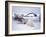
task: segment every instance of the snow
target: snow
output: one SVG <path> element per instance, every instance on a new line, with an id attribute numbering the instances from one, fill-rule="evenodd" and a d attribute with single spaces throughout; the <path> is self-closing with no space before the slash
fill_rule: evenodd
<path id="1" fill-rule="evenodd" d="M 37 20 L 33 20 L 33 23 L 34 27 L 30 27 L 30 26 L 26 24 L 22 24 L 19 22 L 13 19 L 12 20 L 12 30 L 15 31 L 13 30 L 20 31 L 25 31 L 37 29 L 40 29 L 40 22 Z"/>
<path id="2" fill-rule="evenodd" d="M 24 14 L 24 16 L 28 14 L 28 13 L 32 13 L 32 12 L 38 15 L 36 16 L 38 17 L 36 17 L 32 15 L 34 17 L 25 17 L 23 18 L 30 20 L 28 19 L 32 20 L 34 27 L 30 27 L 30 26 L 26 24 L 22 24 L 19 22 L 13 19 L 12 20 L 12 30 L 15 31 L 13 30 L 18 31 L 29 31 L 33 30 L 37 29 L 35 30 L 40 29 L 40 25 L 39 18 L 40 11 L 41 13 L 40 7 L 24 7 L 18 6 L 14 6 L 12 7 L 12 11 L 13 17 L 15 13 L 18 14 Z M 19 23 L 21 24 L 16 24 Z M 30 15 L 29 14 L 29 16 L 30 16 Z"/>

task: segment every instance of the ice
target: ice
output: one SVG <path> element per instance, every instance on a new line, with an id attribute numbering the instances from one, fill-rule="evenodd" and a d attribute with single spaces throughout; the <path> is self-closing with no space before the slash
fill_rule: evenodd
<path id="1" fill-rule="evenodd" d="M 24 6 L 26 7 L 20 6 L 13 6 L 12 9 L 12 13 L 13 17 L 15 13 L 18 14 L 24 14 L 24 16 L 28 14 L 29 13 L 33 13 L 37 14 L 37 17 L 23 17 L 24 19 L 28 19 L 29 21 L 29 19 L 33 21 L 34 27 L 31 27 L 26 24 L 23 24 L 13 19 L 12 20 L 12 30 L 15 31 L 13 30 L 18 31 L 28 31 L 35 30 L 36 28 L 36 30 L 40 29 L 40 24 L 39 19 L 39 15 L 41 11 L 41 8 L 39 7 L 28 7 Z M 21 24 L 16 24 L 19 23 Z M 33 15 L 32 14 L 32 16 L 33 16 Z"/>
<path id="2" fill-rule="evenodd" d="M 33 20 L 34 27 L 31 27 L 26 24 L 21 24 L 20 22 L 13 19 L 12 20 L 12 28 L 13 32 L 14 30 L 19 31 L 26 31 L 31 30 L 40 29 L 40 23 L 38 19 L 39 18 L 35 19 L 36 18 L 36 16 Z M 29 18 L 27 19 L 31 19 L 33 18 Z M 26 18 L 25 17 L 25 19 L 26 19 Z M 19 25 L 19 23 L 20 23 L 20 24 Z"/>

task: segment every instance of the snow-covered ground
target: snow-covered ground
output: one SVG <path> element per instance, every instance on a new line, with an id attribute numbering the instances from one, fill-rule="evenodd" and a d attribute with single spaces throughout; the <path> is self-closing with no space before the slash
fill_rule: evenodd
<path id="1" fill-rule="evenodd" d="M 15 31 L 13 30 L 18 31 L 29 31 L 37 29 L 41 29 L 40 28 L 39 16 L 41 11 L 41 8 L 39 7 L 28 7 L 24 6 L 26 7 L 20 6 L 13 6 L 12 9 L 12 14 L 13 18 L 15 14 L 16 17 L 16 14 L 20 14 L 18 15 L 24 14 L 24 16 L 30 13 L 35 13 L 37 16 L 36 17 L 34 16 L 33 15 L 35 14 L 27 15 L 30 16 L 34 17 L 23 17 L 25 19 L 32 20 L 30 23 L 32 22 L 34 26 L 32 27 L 30 27 L 30 26 L 26 24 L 21 24 L 23 23 L 19 24 L 16 24 L 19 22 L 13 19 L 12 20 L 12 30 Z"/>
<path id="2" fill-rule="evenodd" d="M 25 31 L 37 29 L 40 29 L 40 25 L 39 18 L 37 17 L 32 17 L 26 18 L 28 17 L 25 18 L 24 16 L 25 19 L 29 19 L 33 21 L 33 23 L 34 27 L 31 27 L 26 24 L 18 24 L 19 22 L 13 19 L 12 20 L 12 30 L 15 31 L 13 30 L 18 31 Z"/>

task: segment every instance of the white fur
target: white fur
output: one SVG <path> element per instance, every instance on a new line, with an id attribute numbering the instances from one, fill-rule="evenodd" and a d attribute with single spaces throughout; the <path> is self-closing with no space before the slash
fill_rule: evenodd
<path id="1" fill-rule="evenodd" d="M 28 22 L 26 24 L 31 27 L 34 27 L 33 20 L 28 20 Z"/>

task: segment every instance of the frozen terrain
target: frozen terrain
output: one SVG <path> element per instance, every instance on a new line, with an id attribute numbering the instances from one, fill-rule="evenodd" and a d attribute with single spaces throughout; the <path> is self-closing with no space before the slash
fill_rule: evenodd
<path id="1" fill-rule="evenodd" d="M 33 16 L 34 17 L 24 17 L 24 19 L 28 19 L 34 21 L 32 22 L 34 26 L 35 27 L 31 27 L 26 24 L 22 24 L 21 23 L 15 20 L 12 18 L 12 30 L 15 31 L 13 30 L 18 31 L 29 31 L 33 30 L 37 29 L 35 30 L 40 29 L 40 24 L 39 19 L 39 15 L 41 11 L 39 10 L 41 10 L 40 7 L 28 7 L 24 6 L 26 7 L 20 6 L 13 6 L 12 9 L 12 15 L 13 17 L 15 13 L 18 14 L 24 14 L 25 15 L 29 13 L 33 13 L 37 14 L 37 17 Z M 21 24 L 17 24 L 19 23 Z"/>
<path id="2" fill-rule="evenodd" d="M 38 17 L 32 17 L 34 18 L 33 21 L 34 27 L 31 27 L 25 24 L 22 24 L 21 23 L 17 21 L 13 19 L 12 20 L 12 30 L 15 31 L 13 30 L 20 31 L 25 31 L 37 29 L 40 29 L 40 23 L 38 19 Z M 26 18 L 31 20 L 33 18 Z M 25 16 L 24 18 L 26 19 Z M 21 24 L 17 24 L 19 23 Z"/>

